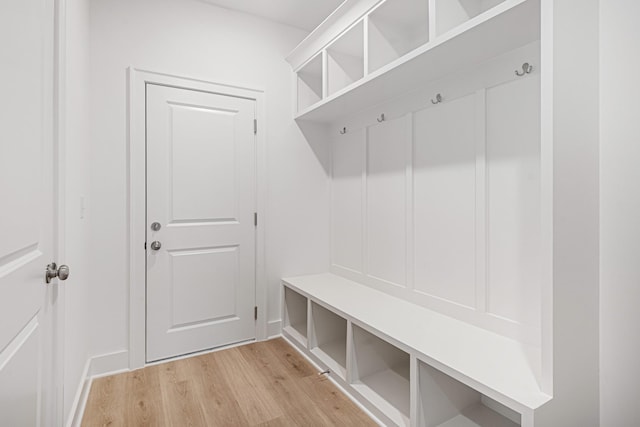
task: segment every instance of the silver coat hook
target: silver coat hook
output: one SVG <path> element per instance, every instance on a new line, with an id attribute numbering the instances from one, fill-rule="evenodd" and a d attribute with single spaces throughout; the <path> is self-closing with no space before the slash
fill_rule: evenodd
<path id="1" fill-rule="evenodd" d="M 441 103 L 443 99 L 440 93 L 438 93 L 435 98 L 435 100 L 433 99 L 431 99 L 431 103 L 435 105 Z"/>
<path id="2" fill-rule="evenodd" d="M 380 123 L 385 121 L 385 115 L 383 112 L 378 119 L 377 117 L 377 121 Z"/>
<path id="3" fill-rule="evenodd" d="M 347 133 L 347 131 L 346 127 L 343 127 L 343 128 L 339 130 L 339 133 L 343 135 Z"/>
<path id="4" fill-rule="evenodd" d="M 518 76 L 523 76 L 532 72 L 533 68 L 530 64 L 525 62 L 522 66 L 522 72 L 518 72 L 520 71 L 516 70 L 515 73 Z"/>

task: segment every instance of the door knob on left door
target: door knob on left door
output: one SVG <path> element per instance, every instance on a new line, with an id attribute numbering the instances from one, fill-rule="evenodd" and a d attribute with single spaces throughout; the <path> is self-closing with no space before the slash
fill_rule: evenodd
<path id="1" fill-rule="evenodd" d="M 66 265 L 61 265 L 59 268 L 55 263 L 51 263 L 46 267 L 45 274 L 45 281 L 48 285 L 51 281 L 51 279 L 58 277 L 59 279 L 65 281 L 69 276 L 69 267 Z"/>

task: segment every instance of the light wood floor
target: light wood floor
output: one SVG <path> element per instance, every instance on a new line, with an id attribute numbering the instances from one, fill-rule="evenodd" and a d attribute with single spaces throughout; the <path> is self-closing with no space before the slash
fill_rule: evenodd
<path id="1" fill-rule="evenodd" d="M 376 426 L 374 422 L 311 365 L 283 339 L 279 338 L 149 367 L 135 371 L 97 379 L 93 382 L 85 411 L 82 426 L 177 426 Z"/>

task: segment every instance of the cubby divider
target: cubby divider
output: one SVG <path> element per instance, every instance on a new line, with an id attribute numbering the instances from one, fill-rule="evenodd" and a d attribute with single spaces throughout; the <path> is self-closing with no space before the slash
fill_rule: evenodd
<path id="1" fill-rule="evenodd" d="M 309 347 L 311 351 L 331 369 L 343 379 L 346 379 L 347 337 L 347 321 L 343 318 L 314 302 L 311 302 L 312 333 Z"/>
<path id="2" fill-rule="evenodd" d="M 300 69 L 297 73 L 297 111 L 301 111 L 320 101 L 323 96 L 323 65 L 322 54 L 319 53 Z"/>
<path id="3" fill-rule="evenodd" d="M 361 21 L 355 25 L 335 40 L 327 49 L 327 75 L 328 95 L 335 93 L 361 79 L 364 75 L 364 30 L 363 22 Z"/>
<path id="4" fill-rule="evenodd" d="M 308 328 L 308 301 L 306 297 L 286 287 L 284 289 L 284 324 L 283 328 L 290 336 L 298 341 L 305 347 L 307 346 Z"/>
<path id="5" fill-rule="evenodd" d="M 396 424 L 402 426 L 410 426 L 410 358 L 409 354 L 360 327 L 353 324 L 353 359 L 352 386 L 364 397 L 380 409 Z"/>
<path id="6" fill-rule="evenodd" d="M 370 73 L 390 63 L 429 41 L 429 21 L 428 2 L 423 0 L 387 0 L 368 15 L 368 72 Z"/>

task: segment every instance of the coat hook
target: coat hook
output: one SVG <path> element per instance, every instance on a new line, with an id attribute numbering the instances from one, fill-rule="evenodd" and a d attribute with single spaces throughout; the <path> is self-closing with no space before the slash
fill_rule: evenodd
<path id="1" fill-rule="evenodd" d="M 431 103 L 435 105 L 441 103 L 443 99 L 440 93 L 438 93 L 435 98 L 435 100 L 431 99 Z"/>
<path id="2" fill-rule="evenodd" d="M 343 135 L 347 133 L 347 131 L 346 127 L 343 127 L 343 128 L 339 130 L 339 133 Z"/>
<path id="3" fill-rule="evenodd" d="M 525 62 L 522 66 L 522 72 L 518 72 L 520 71 L 516 70 L 515 73 L 518 76 L 523 76 L 532 72 L 533 68 L 530 64 Z"/>
<path id="4" fill-rule="evenodd" d="M 377 117 L 377 121 L 380 123 L 384 121 L 385 121 L 385 115 L 383 112 L 378 119 Z"/>

